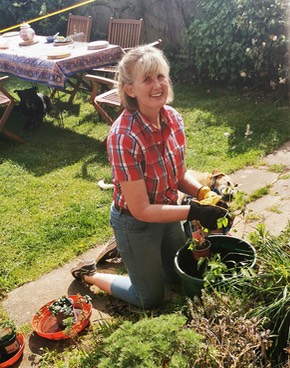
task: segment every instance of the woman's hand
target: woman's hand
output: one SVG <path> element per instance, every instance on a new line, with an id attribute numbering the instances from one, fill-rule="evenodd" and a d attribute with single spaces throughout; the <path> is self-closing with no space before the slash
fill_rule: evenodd
<path id="1" fill-rule="evenodd" d="M 190 202 L 190 208 L 187 219 L 188 221 L 197 220 L 199 221 L 202 226 L 210 230 L 214 230 L 218 228 L 217 221 L 220 218 L 222 218 L 226 216 L 227 212 L 227 210 L 221 207 L 216 206 L 212 205 L 203 205 L 195 201 Z"/>

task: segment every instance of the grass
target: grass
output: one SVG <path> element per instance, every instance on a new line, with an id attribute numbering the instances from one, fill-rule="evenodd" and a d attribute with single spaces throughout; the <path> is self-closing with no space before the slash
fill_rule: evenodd
<path id="1" fill-rule="evenodd" d="M 27 133 L 21 132 L 24 124 L 22 116 L 16 108 L 7 124 L 10 129 L 20 133 L 26 140 L 25 144 L 15 144 L 1 136 L 0 157 L 0 194 L 1 198 L 0 219 L 0 243 L 2 255 L 0 262 L 0 280 L 3 293 L 38 277 L 54 268 L 67 262 L 86 250 L 108 240 L 112 234 L 108 219 L 111 199 L 111 191 L 101 191 L 97 184 L 98 179 L 110 181 L 111 173 L 103 143 L 109 128 L 105 123 L 99 120 L 91 105 L 87 101 L 87 95 L 79 94 L 71 107 L 66 103 L 67 97 L 60 93 L 57 108 L 62 113 L 64 125 L 62 128 L 55 112 L 53 117 L 49 116 L 41 128 Z M 185 87 L 176 85 L 174 106 L 183 115 L 187 140 L 187 165 L 191 168 L 206 171 L 218 168 L 229 173 L 250 164 L 255 164 L 265 154 L 278 147 L 290 137 L 289 113 L 286 108 L 276 106 L 267 99 L 262 99 L 258 96 L 250 96 L 219 89 L 208 91 L 196 86 Z M 11 91 L 17 88 L 28 88 L 30 84 L 11 77 L 6 86 Z M 251 135 L 245 135 L 248 123 L 250 127 Z M 42 86 L 38 86 L 43 93 L 50 93 Z"/>

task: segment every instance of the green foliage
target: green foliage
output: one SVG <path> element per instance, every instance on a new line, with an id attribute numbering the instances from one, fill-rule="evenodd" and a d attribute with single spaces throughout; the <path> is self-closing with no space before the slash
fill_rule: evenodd
<path id="1" fill-rule="evenodd" d="M 199 11 L 194 16 L 186 37 L 187 45 L 192 61 L 196 68 L 197 74 L 200 81 L 209 80 L 226 82 L 232 84 L 242 83 L 250 84 L 264 82 L 272 88 L 277 88 L 279 84 L 285 86 L 288 68 L 287 51 L 287 24 L 286 19 L 287 1 L 269 0 L 258 1 L 254 0 L 198 0 L 197 3 Z"/>
<path id="2" fill-rule="evenodd" d="M 1 0 L 0 7 L 0 14 L 5 14 L 5 17 L 1 17 L 0 22 L 0 30 L 20 24 L 25 21 L 32 20 L 50 14 L 54 15 L 32 22 L 31 27 L 35 30 L 36 34 L 48 35 L 52 35 L 59 31 L 61 35 L 66 35 L 67 24 L 67 20 L 69 12 L 73 11 L 74 14 L 84 15 L 85 14 L 92 14 L 93 10 L 93 7 L 101 4 L 105 4 L 105 0 L 99 0 L 98 3 L 92 3 L 75 8 L 72 10 L 68 10 L 59 14 L 53 14 L 58 11 L 64 9 L 77 3 L 76 1 L 68 0 L 53 0 L 49 1 L 29 0 L 26 1 L 20 0 L 13 1 L 9 0 Z M 91 32 L 96 34 L 100 33 L 96 28 Z M 17 31 L 19 28 L 15 28 Z"/>
<path id="3" fill-rule="evenodd" d="M 205 264 L 205 268 L 203 274 L 203 278 L 205 282 L 205 285 L 209 285 L 221 280 L 225 278 L 224 274 L 228 273 L 229 271 L 227 266 L 223 261 L 220 254 L 218 253 L 213 255 L 210 259 L 206 260 L 207 259 L 201 259 Z"/>
<path id="4" fill-rule="evenodd" d="M 0 6 L 0 13 L 5 15 L 5 17 L 1 17 L 0 24 L 0 29 L 8 28 L 26 21 L 37 18 L 64 8 L 72 4 L 71 0 L 56 0 L 48 2 L 36 0 L 20 1 L 21 0 L 14 1 L 6 0 L 2 0 Z M 39 34 L 45 34 L 49 35 L 56 31 L 66 32 L 66 28 L 68 11 L 63 13 L 40 21 L 31 23 L 31 27 Z"/>
<path id="5" fill-rule="evenodd" d="M 290 294 L 289 290 L 290 276 L 290 246 L 288 242 L 288 235 L 283 239 L 271 237 L 266 231 L 265 227 L 262 223 L 257 229 L 258 230 L 251 235 L 250 240 L 255 246 L 257 250 L 257 263 L 259 268 L 257 272 L 249 277 L 233 279 L 231 283 L 232 290 L 238 291 L 247 296 L 249 305 L 248 315 L 252 317 L 262 318 L 265 322 L 263 327 L 271 329 L 273 337 L 272 355 L 280 354 L 286 347 L 289 342 L 290 320 Z"/>
<path id="6" fill-rule="evenodd" d="M 163 315 L 159 317 L 150 319 L 146 318 L 136 323 L 126 322 L 109 337 L 104 340 L 104 349 L 103 353 L 104 357 L 101 358 L 97 368 L 118 367 L 122 368 L 133 367 L 144 367 L 150 368 L 168 366 L 168 367 L 185 368 L 193 364 L 194 360 L 201 350 L 205 348 L 202 335 L 199 334 L 192 330 L 184 329 L 186 318 L 172 313 L 172 315 Z"/>
<path id="7" fill-rule="evenodd" d="M 74 303 L 72 299 L 65 296 L 61 296 L 63 297 L 56 299 L 50 306 L 49 304 L 48 310 L 51 311 L 54 316 L 59 315 L 57 314 L 62 313 L 66 316 L 72 316 L 74 315 L 73 308 Z"/>

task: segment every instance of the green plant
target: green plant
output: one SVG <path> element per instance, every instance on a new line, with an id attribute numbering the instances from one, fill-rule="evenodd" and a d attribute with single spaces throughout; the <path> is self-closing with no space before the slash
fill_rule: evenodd
<path id="1" fill-rule="evenodd" d="M 229 270 L 226 264 L 222 261 L 222 256 L 218 253 L 216 253 L 209 259 L 205 261 L 205 259 L 201 258 L 198 263 L 198 267 L 200 267 L 203 263 L 204 265 L 203 278 L 205 282 L 205 286 L 212 284 L 218 281 L 224 280 L 226 277 L 225 275 L 229 273 Z"/>
<path id="2" fill-rule="evenodd" d="M 208 0 L 197 0 L 197 7 L 198 11 L 194 14 L 192 22 L 187 32 L 187 48 L 197 71 L 200 82 L 205 78 L 214 81 L 220 81 L 232 84 L 243 83 L 247 84 L 264 83 L 268 89 L 287 88 L 287 44 L 288 40 L 287 25 L 287 1 L 279 1 L 265 0 L 258 2 L 254 0 Z"/>
<path id="3" fill-rule="evenodd" d="M 48 306 L 48 310 L 52 312 L 53 315 L 57 317 L 59 323 L 64 326 L 71 327 L 72 327 L 76 320 L 75 308 L 78 307 L 82 307 L 80 306 L 84 303 L 90 303 L 91 299 L 90 296 L 86 295 L 84 296 L 78 295 L 76 301 L 75 301 L 67 296 L 63 296 L 60 298 L 56 299 L 53 303 Z"/>
<path id="4" fill-rule="evenodd" d="M 193 221 L 191 225 L 189 224 L 191 229 L 187 232 L 191 231 L 192 236 L 188 238 L 187 242 L 188 244 L 188 249 L 192 251 L 196 249 L 202 249 L 207 246 L 206 241 L 206 236 L 210 235 L 211 231 L 208 229 L 204 227 L 202 227 L 198 221 Z M 217 230 L 226 228 L 229 224 L 228 213 L 228 211 L 223 218 L 219 218 L 217 221 Z"/>
<path id="5" fill-rule="evenodd" d="M 66 316 L 72 316 L 73 314 L 73 307 L 74 303 L 72 299 L 66 296 L 61 296 L 63 297 L 56 299 L 50 306 L 49 304 L 48 310 L 51 311 L 54 316 L 55 316 L 61 313 L 65 315 Z"/>
<path id="6" fill-rule="evenodd" d="M 148 367 L 148 368 L 168 366 L 178 368 L 185 368 L 190 366 L 194 366 L 194 361 L 208 350 L 212 353 L 214 353 L 211 348 L 207 348 L 203 340 L 203 336 L 195 331 L 185 327 L 186 321 L 186 317 L 175 314 L 170 314 L 161 316 L 154 318 L 145 318 L 135 323 L 129 322 L 124 323 L 109 337 L 104 340 L 104 346 L 99 362 L 95 365 L 100 368 L 115 367 L 125 368 L 130 367 Z"/>

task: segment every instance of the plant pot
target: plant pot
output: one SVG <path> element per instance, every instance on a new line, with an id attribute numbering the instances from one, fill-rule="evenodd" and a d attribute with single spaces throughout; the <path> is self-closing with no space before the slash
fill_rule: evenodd
<path id="1" fill-rule="evenodd" d="M 73 317 L 75 321 L 77 320 L 76 313 L 75 309 L 73 307 L 72 310 L 72 314 L 70 315 L 65 314 L 61 312 L 56 315 L 55 317 L 57 321 L 58 325 L 60 329 L 65 329 L 65 325 L 64 322 L 65 320 L 71 317 Z"/>
<path id="2" fill-rule="evenodd" d="M 8 340 L 7 340 L 0 342 L 0 363 L 2 363 L 6 361 L 15 355 L 19 351 L 20 347 L 20 345 L 17 339 L 17 336 L 15 332 Z"/>
<path id="3" fill-rule="evenodd" d="M 203 244 L 201 244 L 192 251 L 191 250 L 193 258 L 193 259 L 197 261 L 201 258 L 210 258 L 211 252 L 211 242 L 207 239 L 205 239 Z"/>
<path id="4" fill-rule="evenodd" d="M 230 236 L 224 235 L 211 235 L 207 237 L 211 243 L 211 253 L 213 254 L 220 253 L 222 260 L 227 264 L 230 274 L 230 270 L 232 262 L 238 263 L 241 269 L 243 266 L 241 262 L 246 263 L 248 267 L 254 268 L 256 263 L 256 252 L 254 247 L 244 240 Z M 190 297 L 197 296 L 201 296 L 201 292 L 204 286 L 204 280 L 202 276 L 204 271 L 204 267 L 198 267 L 197 262 L 191 255 L 192 251 L 188 249 L 188 245 L 184 245 L 176 254 L 174 261 L 175 270 L 182 280 L 182 284 L 186 295 Z M 225 285 L 227 281 L 223 281 L 222 284 Z"/>
<path id="5" fill-rule="evenodd" d="M 21 333 L 17 333 L 17 340 L 20 346 L 20 348 L 12 357 L 8 359 L 3 362 L 2 363 L 0 359 L 0 368 L 6 368 L 10 367 L 15 366 L 15 363 L 20 359 L 23 354 L 25 343 L 24 337 Z"/>

